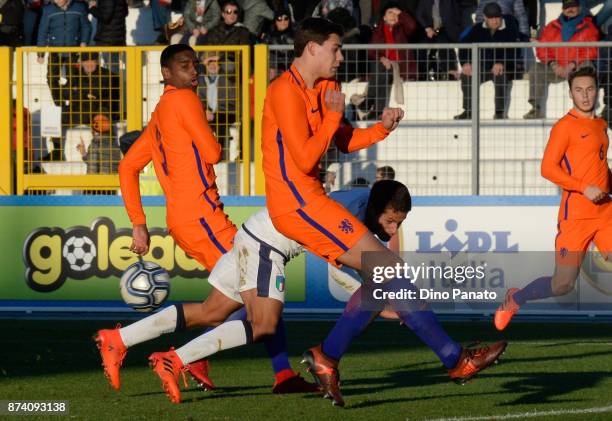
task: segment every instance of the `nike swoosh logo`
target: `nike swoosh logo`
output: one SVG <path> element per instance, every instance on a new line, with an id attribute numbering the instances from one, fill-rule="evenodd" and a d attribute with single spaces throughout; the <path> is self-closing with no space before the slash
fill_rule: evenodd
<path id="1" fill-rule="evenodd" d="M 319 111 L 319 109 L 317 108 L 315 109 L 311 109 L 311 113 L 314 113 Z"/>
<path id="2" fill-rule="evenodd" d="M 583 138 L 583 139 L 589 136 L 589 134 L 581 134 L 581 138 Z"/>

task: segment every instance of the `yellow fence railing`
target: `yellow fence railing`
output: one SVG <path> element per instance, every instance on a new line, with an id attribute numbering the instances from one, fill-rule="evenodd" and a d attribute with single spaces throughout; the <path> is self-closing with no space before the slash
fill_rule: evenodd
<path id="1" fill-rule="evenodd" d="M 119 47 L 49 48 L 24 47 L 15 50 L 15 107 L 16 143 L 15 160 L 11 165 L 12 99 L 10 78 L 0 80 L 0 194 L 41 194 L 79 191 L 85 193 L 115 192 L 119 186 L 117 170 L 121 156 L 118 139 L 122 134 L 144 128 L 163 90 L 159 58 L 163 47 Z M 251 145 L 250 90 L 251 65 L 250 48 L 246 46 L 207 46 L 196 48 L 201 64 L 198 93 L 207 112 L 209 123 L 223 147 L 223 161 L 217 166 L 218 184 L 221 194 L 250 194 L 252 149 Z M 0 72 L 11 75 L 11 50 L 0 47 Z M 16 189 L 12 192 L 12 175 L 16 176 Z M 210 94 L 215 87 L 215 95 Z"/>
<path id="2" fill-rule="evenodd" d="M 0 47 L 0 74 L 5 75 L 4 77 L 0 77 L 0 195 L 9 195 L 13 193 L 13 167 L 14 155 L 12 149 L 13 134 L 12 133 L 12 106 L 11 83 L 11 50 L 7 47 Z"/>

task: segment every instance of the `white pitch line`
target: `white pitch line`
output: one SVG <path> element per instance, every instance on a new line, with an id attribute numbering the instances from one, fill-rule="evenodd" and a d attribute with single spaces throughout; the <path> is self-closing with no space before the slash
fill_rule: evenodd
<path id="1" fill-rule="evenodd" d="M 584 414 L 590 414 L 612 412 L 612 405 L 608 406 L 579 409 L 551 410 L 552 411 L 537 411 L 518 413 L 512 413 L 501 415 L 478 416 L 474 417 L 465 417 L 443 418 L 435 419 L 429 421 L 478 421 L 497 420 L 514 419 L 531 418 L 547 416 L 565 415 Z"/>

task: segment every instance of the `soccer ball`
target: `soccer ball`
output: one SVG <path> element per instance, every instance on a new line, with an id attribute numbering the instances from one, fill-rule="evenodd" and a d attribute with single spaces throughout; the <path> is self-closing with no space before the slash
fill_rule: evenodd
<path id="1" fill-rule="evenodd" d="M 170 279 L 168 273 L 158 265 L 154 263 L 141 260 L 129 266 L 122 275 L 120 282 L 120 289 L 123 300 L 136 311 L 146 312 L 150 312 L 160 307 L 168 297 L 170 289 Z"/>
<path id="2" fill-rule="evenodd" d="M 68 239 L 64 245 L 62 252 L 63 257 L 68 261 L 71 269 L 79 272 L 88 270 L 91 266 L 93 261 L 97 254 L 97 251 L 95 245 L 91 239 L 85 236 L 81 237 L 73 236 Z"/>

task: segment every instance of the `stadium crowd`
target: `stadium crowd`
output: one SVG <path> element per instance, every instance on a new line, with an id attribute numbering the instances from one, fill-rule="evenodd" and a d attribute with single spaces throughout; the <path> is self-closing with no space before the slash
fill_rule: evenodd
<path id="1" fill-rule="evenodd" d="M 435 48 L 435 44 L 539 41 L 544 42 L 566 42 L 612 40 L 612 0 L 605 0 L 594 17 L 590 12 L 601 0 L 564 0 L 560 2 L 560 15 L 548 23 L 540 21 L 544 2 L 528 0 L 324 0 L 311 2 L 290 0 L 0 0 L 0 45 L 15 47 L 32 45 L 42 47 L 125 46 L 128 42 L 126 21 L 130 8 L 150 8 L 150 22 L 138 21 L 156 33 L 155 44 L 226 45 L 292 45 L 295 26 L 308 16 L 325 17 L 342 26 L 345 32 L 343 44 L 426 44 L 432 46 L 421 49 L 367 49 L 346 51 L 346 59 L 337 73 L 342 83 L 358 79 L 368 82 L 366 91 L 352 95 L 344 116 L 350 121 L 376 119 L 389 103 L 393 85 L 396 104 L 404 104 L 402 81 L 457 80 L 463 93 L 463 111 L 454 118 L 458 120 L 471 119 L 472 58 L 469 49 Z M 564 81 L 574 68 L 589 65 L 598 70 L 604 94 L 602 117 L 610 122 L 612 118 L 612 79 L 609 74 L 610 49 L 592 47 L 545 48 L 537 46 L 534 58 L 530 48 L 481 48 L 478 83 L 492 80 L 495 87 L 495 120 L 508 118 L 509 89 L 513 79 L 529 79 L 529 102 L 532 107 L 524 119 L 544 119 L 548 84 Z M 98 114 L 112 123 L 125 119 L 119 103 L 125 100 L 120 93 L 121 66 L 119 53 L 81 56 L 71 53 L 38 54 L 38 62 L 47 66 L 47 82 L 54 104 L 62 108 L 62 136 L 51 139 L 54 150 L 43 153 L 42 160 L 66 160 L 63 141 L 67 129 L 81 125 L 90 125 Z M 219 53 L 201 57 L 199 96 L 206 108 L 206 115 L 222 145 L 225 160 L 229 159 L 230 127 L 237 122 L 239 77 L 233 53 Z M 293 50 L 272 50 L 270 54 L 270 80 L 282 73 L 293 58 Z M 326 154 L 326 166 L 339 160 L 333 148 Z M 113 87 L 104 95 L 92 93 L 108 85 Z M 86 78 L 88 90 L 69 88 L 82 86 Z M 112 137 L 113 124 L 96 127 L 112 127 L 106 136 Z M 93 136 L 100 135 L 92 125 Z"/>

